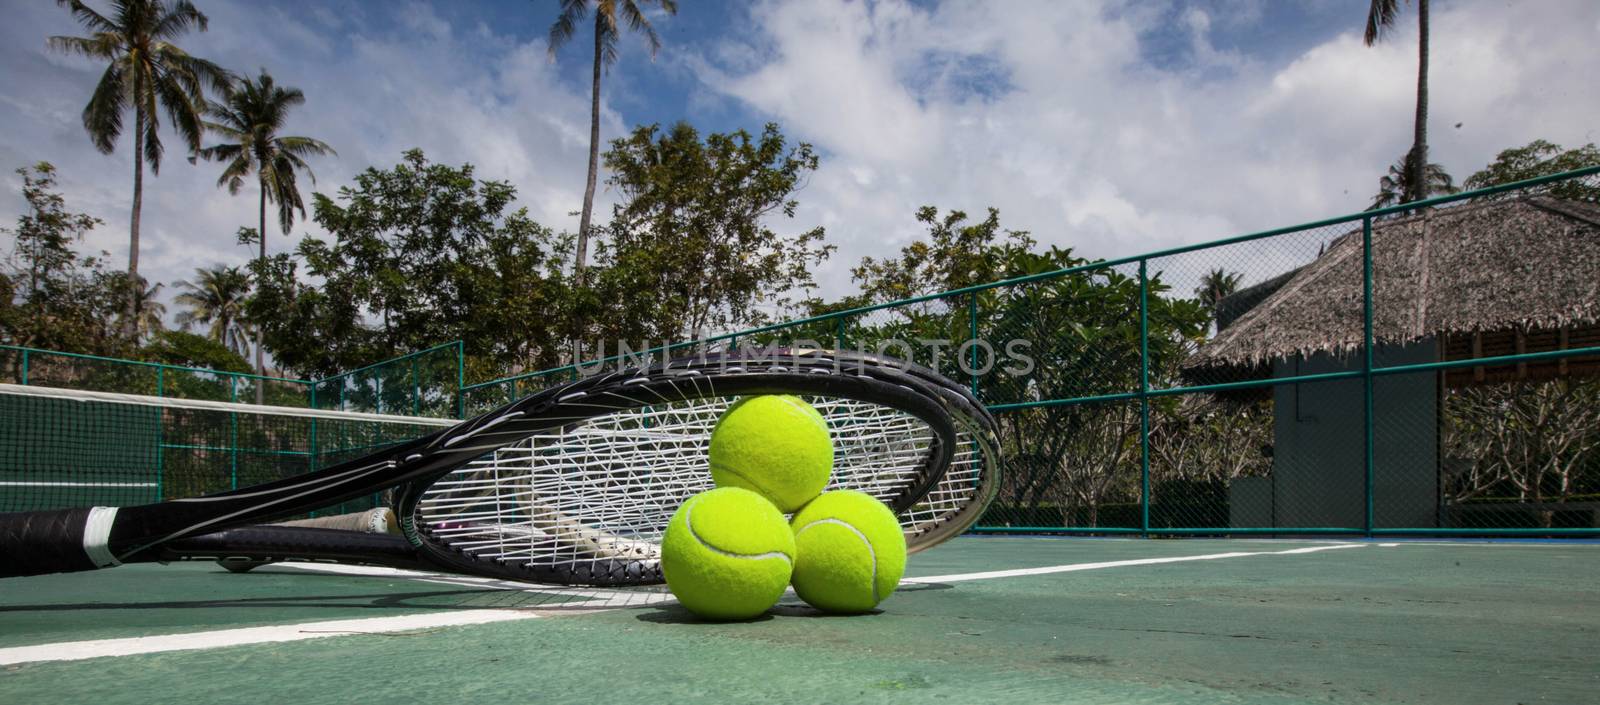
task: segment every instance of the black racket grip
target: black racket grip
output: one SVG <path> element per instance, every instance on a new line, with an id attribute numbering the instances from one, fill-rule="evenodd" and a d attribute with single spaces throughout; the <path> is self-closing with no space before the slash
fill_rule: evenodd
<path id="1" fill-rule="evenodd" d="M 92 570 L 99 567 L 89 556 L 85 549 L 84 536 L 90 512 L 89 508 L 69 509 L 0 514 L 0 578 Z"/>
<path id="2" fill-rule="evenodd" d="M 359 532 L 314 527 L 252 526 L 174 540 L 162 546 L 158 556 L 158 560 L 241 559 L 268 561 L 291 560 L 318 560 L 412 568 L 426 567 L 417 559 L 416 551 L 405 538 L 397 535 Z"/>

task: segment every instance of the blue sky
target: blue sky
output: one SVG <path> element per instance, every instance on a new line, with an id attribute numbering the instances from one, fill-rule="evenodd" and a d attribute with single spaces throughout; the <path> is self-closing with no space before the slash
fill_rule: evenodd
<path id="1" fill-rule="evenodd" d="M 1090 256 L 1122 256 L 1351 212 L 1367 205 L 1384 170 L 1409 147 L 1415 78 L 1415 8 L 1407 4 L 1392 40 L 1372 49 L 1359 42 L 1366 3 L 1334 0 L 1219 0 L 1127 3 L 1110 0 L 1055 2 L 768 0 L 723 3 L 683 0 L 678 16 L 652 15 L 665 46 L 652 62 L 638 36 L 624 36 L 621 61 L 604 80 L 602 133 L 609 140 L 640 124 L 688 120 L 703 131 L 755 130 L 774 120 L 792 140 L 814 143 L 823 163 L 800 194 L 797 218 L 773 223 L 788 233 L 823 225 L 839 252 L 816 273 L 825 296 L 849 292 L 849 270 L 862 256 L 891 254 L 923 232 L 911 215 L 924 204 L 978 213 L 997 206 L 1005 225 Z M 332 143 L 340 157 L 316 160 L 317 190 L 331 193 L 363 168 L 392 166 L 405 148 L 420 147 L 436 162 L 476 164 L 480 177 L 511 181 L 534 218 L 557 229 L 575 229 L 587 149 L 589 56 L 582 35 L 550 63 L 544 39 L 557 11 L 556 2 L 231 2 L 194 0 L 211 17 L 211 31 L 184 39 L 188 50 L 242 72 L 264 67 L 309 97 L 288 128 Z M 1431 157 L 1462 180 L 1501 150 L 1543 137 L 1569 147 L 1597 140 L 1600 93 L 1592 89 L 1600 31 L 1600 4 L 1583 0 L 1445 0 L 1433 6 Z M 0 166 L 6 168 L 0 222 L 12 223 L 23 206 L 13 169 L 42 159 L 56 163 L 70 204 L 106 220 L 89 242 L 125 262 L 131 163 L 127 144 L 108 157 L 93 150 L 77 119 L 101 66 L 44 52 L 44 37 L 81 31 L 54 2 L 16 5 L 0 37 Z M 236 227 L 254 222 L 254 192 L 232 198 L 215 187 L 215 165 L 189 166 L 174 148 L 158 179 L 147 180 L 143 261 L 147 276 L 170 283 L 200 266 L 242 262 L 250 253 L 232 243 Z M 270 240 L 274 252 L 321 233 L 310 223 Z M 602 191 L 596 213 L 605 217 L 614 195 Z"/>

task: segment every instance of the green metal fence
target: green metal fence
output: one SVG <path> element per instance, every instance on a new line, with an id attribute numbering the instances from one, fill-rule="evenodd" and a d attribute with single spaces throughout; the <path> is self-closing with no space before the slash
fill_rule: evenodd
<path id="1" fill-rule="evenodd" d="M 257 387 L 262 389 L 265 403 L 270 405 L 303 408 L 311 407 L 310 392 L 315 383 L 311 381 L 214 370 L 5 345 L 0 345 L 0 382 L 26 385 L 213 401 L 254 402 Z"/>
<path id="2" fill-rule="evenodd" d="M 1600 276 L 1600 171 L 1599 167 L 1467 193 L 830 314 L 672 345 L 672 354 L 784 342 L 865 349 L 909 358 L 969 383 L 1000 419 L 1006 467 L 1001 493 L 975 530 L 991 532 L 1065 532 L 1156 535 L 1263 534 L 1600 535 Z M 470 412 L 496 406 L 551 384 L 628 362 L 618 356 L 464 387 L 464 408 Z"/>
<path id="3" fill-rule="evenodd" d="M 463 412 L 464 344 L 458 340 L 311 382 L 309 393 L 312 407 L 320 409 L 460 419 Z"/>

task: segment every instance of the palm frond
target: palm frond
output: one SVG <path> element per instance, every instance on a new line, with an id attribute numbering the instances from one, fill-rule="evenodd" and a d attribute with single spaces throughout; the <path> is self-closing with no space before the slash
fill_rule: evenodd
<path id="1" fill-rule="evenodd" d="M 53 36 L 46 40 L 47 49 L 60 53 L 102 60 L 114 60 L 119 54 L 122 47 L 122 37 L 112 33 L 98 33 L 90 37 Z"/>
<path id="2" fill-rule="evenodd" d="M 73 17 L 81 24 L 93 31 L 99 33 L 112 33 L 119 30 L 117 24 L 106 18 L 79 0 L 57 0 L 57 6 L 68 8 Z"/>
<path id="3" fill-rule="evenodd" d="M 1369 10 L 1364 37 L 1364 42 L 1367 46 L 1371 46 L 1381 40 L 1388 30 L 1392 29 L 1399 15 L 1399 0 L 1371 0 Z"/>
<path id="4" fill-rule="evenodd" d="M 113 62 L 107 67 L 82 114 L 83 125 L 99 151 L 106 154 L 112 153 L 122 130 L 123 114 L 128 106 L 128 95 L 124 62 Z"/>
<path id="5" fill-rule="evenodd" d="M 164 107 L 173 126 L 182 137 L 187 147 L 192 151 L 199 149 L 204 130 L 200 111 L 196 99 L 201 97 L 194 93 L 190 92 L 184 81 L 174 80 L 174 71 L 167 71 L 156 82 L 155 88 L 159 98 L 159 103 Z"/>
<path id="6" fill-rule="evenodd" d="M 588 8 L 588 0 L 561 0 L 561 12 L 556 21 L 551 27 L 547 43 L 549 55 L 553 58 L 559 48 L 572 38 L 576 31 L 577 23 L 586 17 Z"/>
<path id="7" fill-rule="evenodd" d="M 277 137 L 277 144 L 279 149 L 288 154 L 296 157 L 332 155 L 337 156 L 336 150 L 322 141 L 307 137 L 299 136 Z"/>
<path id="8" fill-rule="evenodd" d="M 226 187 L 230 195 L 237 195 L 244 184 L 244 179 L 251 171 L 251 162 L 245 155 L 246 153 L 236 145 L 226 145 L 238 151 L 224 169 L 217 182 L 218 187 Z"/>
<path id="9" fill-rule="evenodd" d="M 627 23 L 630 29 L 644 33 L 649 46 L 652 60 L 660 50 L 661 42 L 652 25 L 645 16 L 636 0 L 623 0 L 621 7 L 623 18 Z M 670 13 L 675 13 L 676 5 L 669 0 L 662 3 L 663 8 Z"/>
<path id="10" fill-rule="evenodd" d="M 159 131 L 160 121 L 157 113 L 158 103 L 156 92 L 150 92 L 142 103 L 144 111 L 143 124 L 134 127 L 144 131 L 144 152 L 142 156 L 151 167 L 153 174 L 159 174 L 159 168 L 164 149 L 159 137 Z"/>
<path id="11" fill-rule="evenodd" d="M 202 13 L 188 0 L 177 0 L 171 9 L 157 19 L 150 33 L 152 37 L 163 39 L 173 39 L 193 29 L 204 31 L 208 30 L 208 17 Z"/>

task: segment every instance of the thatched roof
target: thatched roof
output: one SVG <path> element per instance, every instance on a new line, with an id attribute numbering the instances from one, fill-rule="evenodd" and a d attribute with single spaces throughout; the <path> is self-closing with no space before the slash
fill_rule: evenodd
<path id="1" fill-rule="evenodd" d="M 1593 326 L 1600 322 L 1600 204 L 1544 197 L 1523 197 L 1434 210 L 1415 216 L 1373 223 L 1373 335 L 1380 343 L 1404 343 L 1436 335 Z M 1363 343 L 1362 231 L 1358 228 L 1335 239 L 1321 256 L 1280 282 L 1273 279 L 1234 295 L 1260 301 L 1226 325 L 1185 364 L 1187 368 L 1257 366 L 1276 358 L 1326 351 L 1340 356 L 1360 350 Z M 1226 299 L 1218 309 L 1230 308 Z"/>

